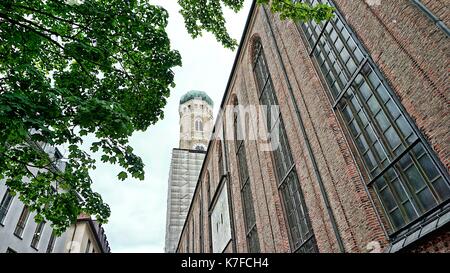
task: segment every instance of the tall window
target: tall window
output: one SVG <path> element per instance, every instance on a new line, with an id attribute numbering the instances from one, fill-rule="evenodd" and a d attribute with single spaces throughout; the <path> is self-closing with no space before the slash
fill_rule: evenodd
<path id="1" fill-rule="evenodd" d="M 236 149 L 236 155 L 238 164 L 240 183 L 240 188 L 243 212 L 247 244 L 248 252 L 252 253 L 256 253 L 260 252 L 260 247 L 256 223 L 255 210 L 254 212 L 253 198 L 250 183 L 250 178 L 248 170 L 244 139 L 243 141 L 240 136 L 244 136 L 246 134 L 240 134 L 242 128 L 239 123 L 246 119 L 241 118 L 237 109 L 235 109 L 234 118 L 234 134 Z M 238 102 L 236 98 L 234 105 L 237 106 Z"/>
<path id="2" fill-rule="evenodd" d="M 45 223 L 44 221 L 41 222 L 37 224 L 32 240 L 31 244 L 31 248 L 32 247 L 37 250 L 39 243 L 42 233 Z"/>
<path id="3" fill-rule="evenodd" d="M 22 211 L 15 229 L 14 234 L 19 237 L 22 237 L 23 232 L 25 228 L 27 221 L 29 217 L 29 212 L 30 214 L 28 207 L 25 206 Z"/>
<path id="4" fill-rule="evenodd" d="M 46 251 L 46 253 L 52 253 L 53 251 L 56 239 L 56 234 L 52 231 L 48 244 Z"/>
<path id="5" fill-rule="evenodd" d="M 222 141 L 219 140 L 217 143 L 218 162 L 218 166 L 219 178 L 219 181 L 223 174 L 224 176 L 224 165 L 222 151 Z"/>
<path id="6" fill-rule="evenodd" d="M 13 197 L 10 192 L 9 189 L 7 189 L 4 195 L 0 204 L 0 224 L 3 224 L 13 199 Z"/>
<path id="7" fill-rule="evenodd" d="M 270 74 L 268 69 L 261 42 L 257 40 L 254 45 L 254 71 L 256 78 L 259 95 L 260 104 L 268 108 L 266 120 L 267 129 L 272 136 L 278 132 L 278 145 L 274 142 L 273 160 L 277 174 L 278 186 L 283 204 L 285 214 L 288 224 L 288 229 L 293 252 L 316 252 L 318 251 L 301 189 L 295 167 L 282 118 L 280 113 L 274 119 L 271 110 L 271 106 L 278 106 L 278 101 L 273 86 Z"/>
<path id="8" fill-rule="evenodd" d="M 211 201 L 211 191 L 210 178 L 210 174 L 208 170 L 206 172 L 205 178 L 206 176 L 205 180 L 207 195 L 207 207 L 209 210 L 209 208 Z"/>
<path id="9" fill-rule="evenodd" d="M 203 125 L 201 120 L 196 120 L 195 123 L 195 130 L 198 131 L 203 131 Z"/>
<path id="10" fill-rule="evenodd" d="M 311 52 L 318 64 L 330 91 L 330 95 L 334 104 L 334 109 L 342 115 L 349 133 L 361 158 L 369 177 L 367 185 L 374 190 L 387 217 L 392 235 L 434 208 L 450 200 L 450 185 L 447 172 L 439 170 L 436 160 L 431 156 L 429 145 L 420 138 L 414 124 L 408 121 L 407 114 L 402 111 L 393 94 L 389 89 L 378 70 L 369 60 L 366 52 L 351 34 L 351 30 L 338 13 L 331 21 L 319 24 L 313 22 L 302 24 L 302 28 L 311 48 Z M 320 1 L 306 1 L 316 3 Z"/>

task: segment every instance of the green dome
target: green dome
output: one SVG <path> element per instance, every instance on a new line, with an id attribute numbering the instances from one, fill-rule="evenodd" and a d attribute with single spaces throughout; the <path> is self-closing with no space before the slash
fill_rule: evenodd
<path id="1" fill-rule="evenodd" d="M 180 104 L 182 104 L 190 100 L 195 99 L 200 99 L 207 102 L 211 107 L 213 106 L 213 102 L 211 98 L 203 91 L 195 90 L 191 90 L 181 97 L 180 102 Z"/>

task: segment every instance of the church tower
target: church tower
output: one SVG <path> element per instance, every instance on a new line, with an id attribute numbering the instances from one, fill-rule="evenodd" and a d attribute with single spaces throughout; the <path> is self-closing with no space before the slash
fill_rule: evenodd
<path id="1" fill-rule="evenodd" d="M 209 96 L 205 92 L 194 90 L 185 94 L 180 100 L 179 112 L 180 116 L 180 138 L 179 149 L 186 149 L 206 151 L 213 124 L 213 102 Z"/>
<path id="2" fill-rule="evenodd" d="M 180 127 L 180 135 L 179 148 L 172 149 L 172 156 L 168 182 L 167 216 L 166 221 L 165 252 L 175 252 L 179 239 L 199 176 L 212 130 L 213 124 L 213 101 L 205 92 L 194 90 L 187 93 L 181 97 L 179 108 L 180 119 L 179 123 Z"/>

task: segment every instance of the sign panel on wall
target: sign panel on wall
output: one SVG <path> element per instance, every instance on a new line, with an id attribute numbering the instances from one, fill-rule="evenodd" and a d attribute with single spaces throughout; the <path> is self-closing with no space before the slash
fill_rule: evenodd
<path id="1" fill-rule="evenodd" d="M 223 187 L 221 189 L 217 200 L 212 211 L 211 218 L 212 241 L 213 249 L 213 253 L 221 253 L 225 248 L 231 239 L 231 230 L 229 212 L 228 204 L 228 200 L 227 183 L 223 183 Z"/>

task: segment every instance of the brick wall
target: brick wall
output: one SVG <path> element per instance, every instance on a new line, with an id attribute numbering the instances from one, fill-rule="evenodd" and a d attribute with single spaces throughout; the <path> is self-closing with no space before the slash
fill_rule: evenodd
<path id="1" fill-rule="evenodd" d="M 450 132 L 448 128 L 450 117 L 448 104 L 450 99 L 448 70 L 449 64 L 449 46 L 448 37 L 440 30 L 414 5 L 409 0 L 389 1 L 383 0 L 380 6 L 370 6 L 362 1 L 355 1 L 337 0 L 335 2 L 384 75 L 387 79 L 405 108 L 430 143 L 440 159 L 449 170 L 450 138 Z M 436 9 L 441 9 L 440 5 L 441 1 L 427 1 L 435 3 Z"/>
<path id="2" fill-rule="evenodd" d="M 256 36 L 261 40 L 281 112 L 312 227 L 320 252 L 340 252 L 337 237 L 325 202 L 327 198 L 346 252 L 367 252 L 370 244 L 377 241 L 383 249 L 389 246 L 385 219 L 373 193 L 365 187 L 367 177 L 360 165 L 360 161 L 340 118 L 333 110 L 324 85 L 299 31 L 294 23 L 280 20 L 271 14 L 266 18 L 262 8 L 257 6 L 253 12 L 240 52 L 225 95 L 225 105 L 232 105 L 235 98 L 243 105 L 259 105 L 259 100 L 252 65 L 252 41 Z M 445 167 L 449 169 L 450 117 L 448 110 L 448 38 L 409 1 L 383 1 L 381 6 L 370 6 L 364 1 L 335 0 L 337 6 L 388 82 L 408 113 L 415 122 Z M 262 252 L 291 252 L 286 221 L 276 179 L 271 153 L 261 150 L 262 141 L 248 139 L 245 143 L 257 229 Z M 234 232 L 235 238 L 225 251 L 247 252 L 247 246 L 237 161 L 234 141 L 227 141 L 226 146 Z M 429 235 L 423 242 L 412 247 L 407 251 L 447 251 L 450 238 L 448 231 Z M 213 142 L 209 148 L 204 169 L 201 175 L 203 182 L 207 171 L 211 174 L 211 198 L 217 188 L 217 147 Z M 448 17 L 448 12 L 442 11 L 440 5 L 424 1 L 430 8 L 440 11 L 443 19 Z M 204 203 L 204 233 L 209 232 L 207 207 Z M 323 182 L 325 196 L 321 191 L 313 160 L 317 163 L 318 172 Z M 204 182 L 200 187 L 202 195 L 206 197 L 206 186 Z M 205 236 L 205 251 L 209 251 L 209 236 Z M 257 123 L 250 123 L 249 130 L 255 133 Z M 198 213 L 194 204 L 188 218 Z M 302 133 L 300 121 L 304 124 L 306 140 Z M 184 230 L 180 246 L 186 243 Z M 309 153 L 307 140 L 309 141 L 313 156 Z"/>

